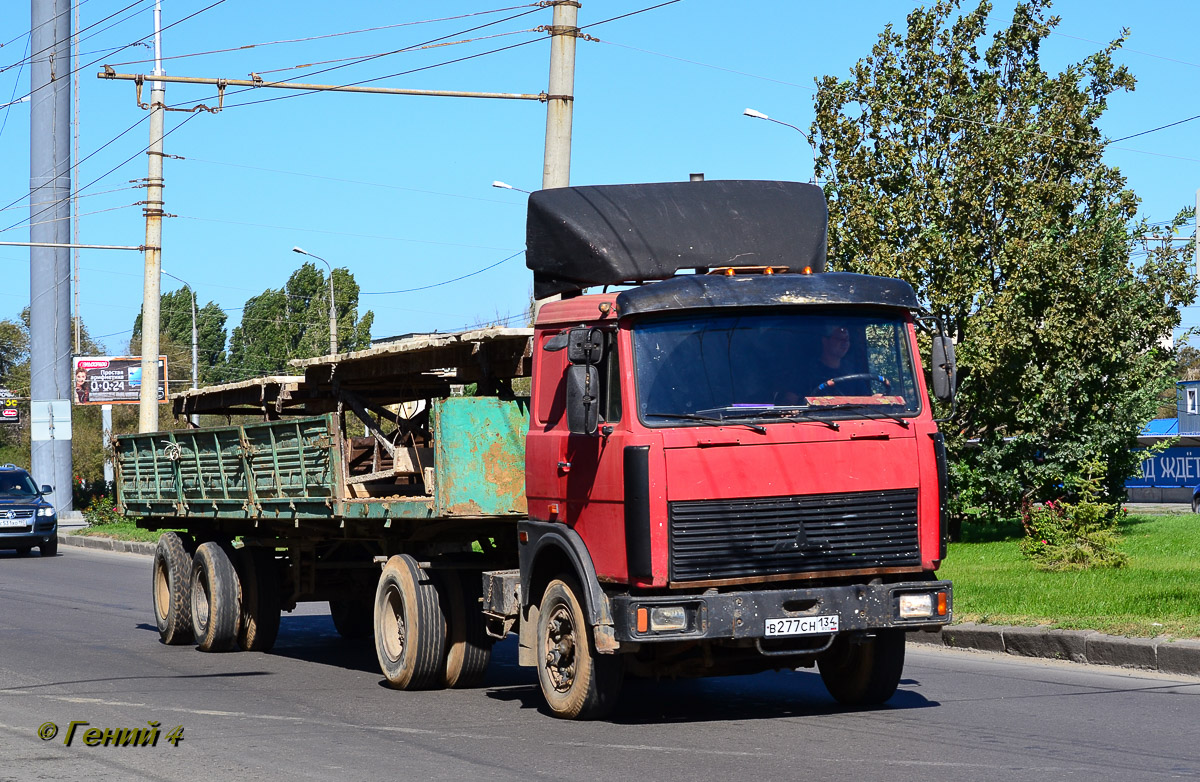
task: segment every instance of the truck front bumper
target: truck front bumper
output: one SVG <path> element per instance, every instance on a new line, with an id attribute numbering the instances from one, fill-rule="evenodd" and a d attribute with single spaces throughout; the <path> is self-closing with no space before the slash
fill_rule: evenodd
<path id="1" fill-rule="evenodd" d="M 835 633 L 860 632 L 884 629 L 922 630 L 933 629 L 951 623 L 952 589 L 950 581 L 919 581 L 825 587 L 656 596 L 617 595 L 611 598 L 616 641 L 644 643 L 697 640 L 827 637 Z"/>

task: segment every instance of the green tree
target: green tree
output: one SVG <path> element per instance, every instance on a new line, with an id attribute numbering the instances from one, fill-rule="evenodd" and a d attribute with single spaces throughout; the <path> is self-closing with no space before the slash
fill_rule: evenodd
<path id="1" fill-rule="evenodd" d="M 233 329 L 224 374 L 225 380 L 234 380 L 264 374 L 276 374 L 289 371 L 286 363 L 291 359 L 320 356 L 329 353 L 329 279 L 312 263 L 306 262 L 291 275 L 283 288 L 268 290 L 247 300 L 240 325 Z M 373 313 L 369 311 L 358 317 L 359 286 L 350 271 L 336 267 L 332 272 L 339 353 L 369 347 Z"/>
<path id="2" fill-rule="evenodd" d="M 899 277 L 909 281 L 929 310 L 944 319 L 958 343 L 960 395 L 953 419 L 943 425 L 952 457 L 952 493 L 960 510 L 980 509 L 990 516 L 1014 516 L 1022 503 L 1053 498 L 1079 482 L 1082 464 L 1095 460 L 1105 466 L 1104 499 L 1116 498 L 1138 462 L 1130 450 L 1141 427 L 1155 414 L 1159 395 L 1172 382 L 1174 355 L 1164 345 L 1179 322 L 1178 307 L 1193 302 L 1196 290 L 1185 269 L 1185 248 L 1155 250 L 1135 262 L 1132 256 L 1148 226 L 1135 218 L 1139 201 L 1117 169 L 1103 163 L 1104 140 L 1096 124 L 1113 94 L 1134 89 L 1134 76 L 1111 58 L 1123 37 L 1053 76 L 1040 66 L 1039 49 L 1060 18 L 1047 16 L 1048 0 L 1019 2 L 1010 23 L 986 37 L 990 1 L 964 13 L 955 0 L 912 11 L 903 34 L 887 26 L 868 57 L 855 64 L 848 79 L 820 78 L 812 130 L 830 209 L 829 247 L 832 268 Z"/>
<path id="3" fill-rule="evenodd" d="M 160 352 L 168 356 L 168 374 L 174 380 L 191 380 L 192 312 L 192 291 L 185 286 L 176 290 L 162 294 L 160 300 Z M 227 337 L 226 326 L 227 314 L 215 303 L 210 301 L 202 307 L 196 306 L 197 351 L 200 386 L 216 381 L 226 359 L 225 346 Z M 142 313 L 135 318 L 130 347 L 132 354 L 140 353 L 142 330 Z M 177 390 L 185 385 L 172 382 L 172 391 Z"/>

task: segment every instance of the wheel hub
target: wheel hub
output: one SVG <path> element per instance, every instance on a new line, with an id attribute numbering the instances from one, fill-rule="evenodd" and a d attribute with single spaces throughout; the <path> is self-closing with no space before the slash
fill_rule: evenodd
<path id="1" fill-rule="evenodd" d="M 557 692 L 567 692 L 573 684 L 576 671 L 576 653 L 575 631 L 568 609 L 564 606 L 558 606 L 549 618 L 545 653 L 546 669 L 552 685 Z"/>

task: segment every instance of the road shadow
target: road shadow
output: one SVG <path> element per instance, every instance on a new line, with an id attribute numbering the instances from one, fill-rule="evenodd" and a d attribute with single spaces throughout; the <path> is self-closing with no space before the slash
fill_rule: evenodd
<path id="1" fill-rule="evenodd" d="M 279 635 L 273 649 L 267 654 L 308 662 L 332 666 L 348 670 L 379 673 L 379 666 L 372 638 L 349 640 L 341 637 L 328 614 L 290 615 L 285 614 L 281 618 Z"/>
<path id="2" fill-rule="evenodd" d="M 608 720 L 614 724 L 635 725 L 761 720 L 788 717 L 822 716 L 855 711 L 838 704 L 828 693 L 816 671 L 787 671 L 698 679 L 658 680 L 627 678 L 617 708 Z M 539 689 L 535 669 L 516 666 L 517 644 L 514 637 L 494 647 L 492 665 L 483 686 L 489 699 L 518 703 L 522 709 L 532 709 L 548 716 L 549 712 Z M 882 706 L 858 711 L 920 709 L 940 706 L 911 688 L 920 684 L 916 680 L 904 679 L 895 695 Z"/>

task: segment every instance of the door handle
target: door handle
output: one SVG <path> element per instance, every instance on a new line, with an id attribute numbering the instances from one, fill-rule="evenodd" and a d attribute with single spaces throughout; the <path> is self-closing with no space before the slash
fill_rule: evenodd
<path id="1" fill-rule="evenodd" d="M 571 464 L 569 461 L 560 461 L 556 464 L 560 472 L 566 473 L 570 472 Z"/>

